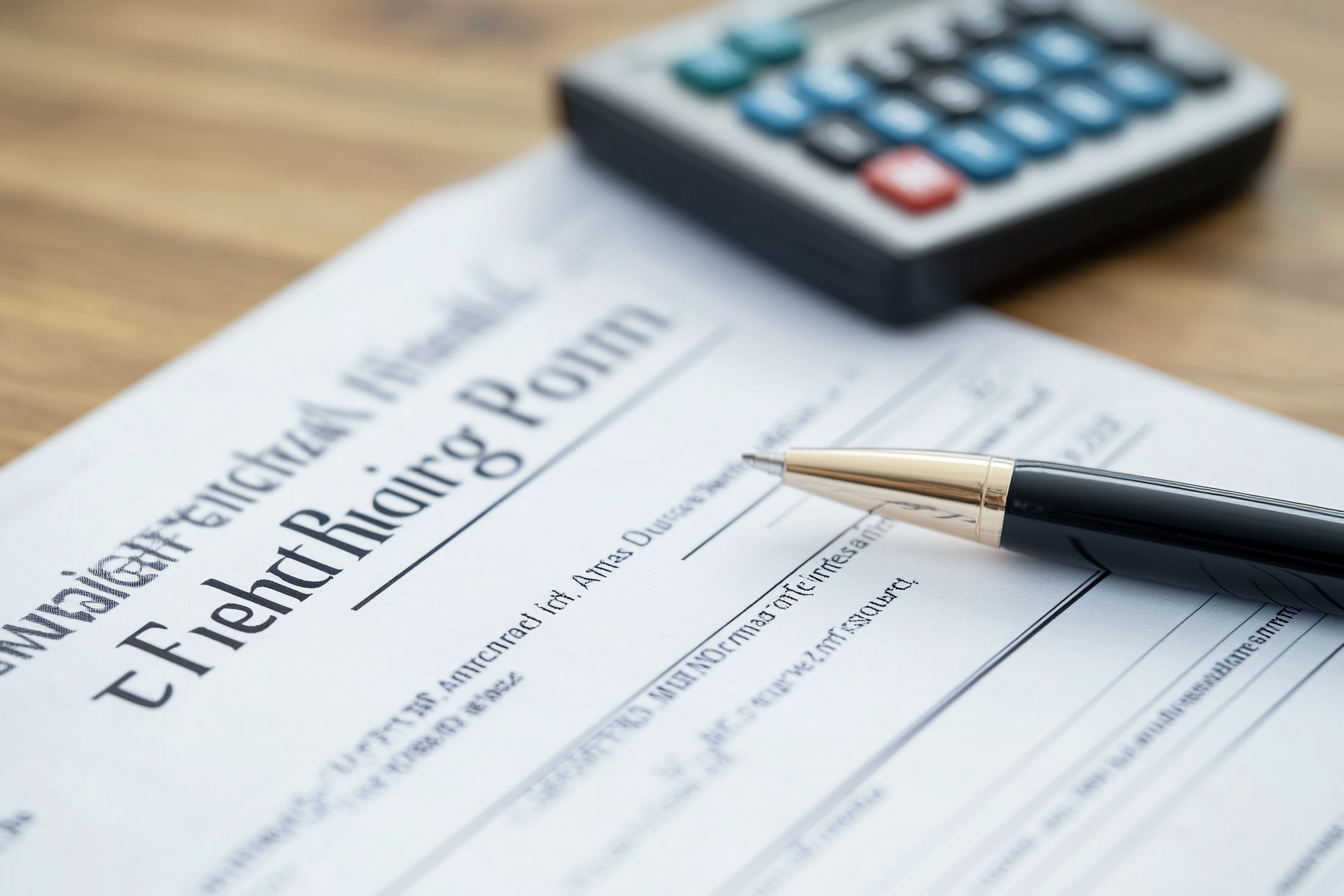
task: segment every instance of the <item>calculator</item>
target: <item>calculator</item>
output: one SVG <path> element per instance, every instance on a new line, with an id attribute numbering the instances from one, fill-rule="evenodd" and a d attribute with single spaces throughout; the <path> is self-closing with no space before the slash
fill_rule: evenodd
<path id="1" fill-rule="evenodd" d="M 787 271 L 887 322 L 908 323 L 928 318 L 958 302 L 991 293 L 1116 241 L 1209 206 L 1245 186 L 1267 157 L 1286 106 L 1286 91 L 1275 77 L 1172 18 L 1124 0 L 751 0 L 714 7 L 599 49 L 573 62 L 560 75 L 559 90 L 565 122 L 591 156 Z"/>

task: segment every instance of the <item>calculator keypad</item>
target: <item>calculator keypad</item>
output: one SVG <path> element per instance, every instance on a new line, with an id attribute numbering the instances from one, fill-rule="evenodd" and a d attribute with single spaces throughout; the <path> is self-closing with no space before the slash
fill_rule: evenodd
<path id="1" fill-rule="evenodd" d="M 927 65 L 943 65 L 955 61 L 965 49 L 965 44 L 951 28 L 939 23 L 932 23 L 909 31 L 905 36 L 904 47 L 909 54 L 919 61 Z"/>
<path id="2" fill-rule="evenodd" d="M 1035 101 L 1023 99 L 1014 99 L 996 105 L 985 113 L 985 118 L 1000 131 L 1017 142 L 1022 150 L 1031 156 L 1049 156 L 1062 151 L 1074 143 L 1075 129 L 1062 117 Z"/>
<path id="3" fill-rule="evenodd" d="M 728 45 L 758 64 L 771 65 L 792 61 L 802 55 L 805 45 L 805 39 L 801 30 L 793 23 L 786 20 L 768 20 L 743 24 L 729 31 L 727 38 Z"/>
<path id="4" fill-rule="evenodd" d="M 883 145 L 881 139 L 867 127 L 848 117 L 832 115 L 816 121 L 803 130 L 801 137 L 804 146 L 823 161 L 842 169 L 854 169 L 879 152 Z"/>
<path id="5" fill-rule="evenodd" d="M 907 53 L 885 42 L 879 42 L 866 45 L 853 57 L 852 64 L 854 70 L 874 83 L 879 87 L 888 88 L 898 87 L 907 83 L 918 67 L 918 63 Z"/>
<path id="6" fill-rule="evenodd" d="M 726 46 L 719 46 L 705 49 L 682 58 L 675 65 L 676 74 L 690 87 L 709 94 L 719 94 L 728 92 L 747 83 L 752 76 L 752 66 L 750 61 L 740 53 Z"/>
<path id="7" fill-rule="evenodd" d="M 998 95 L 1018 95 L 1027 94 L 1039 87 L 1046 79 L 1047 75 L 1042 67 L 1021 52 L 1009 47 L 995 46 L 968 56 L 966 64 L 971 73 Z"/>
<path id="8" fill-rule="evenodd" d="M 1048 71 L 1054 74 L 1078 74 L 1088 71 L 1101 55 L 1102 49 L 1098 43 L 1079 29 L 1064 23 L 1050 22 L 1037 26 L 1029 27 L 1019 34 L 1018 41 L 1022 48 Z"/>
<path id="9" fill-rule="evenodd" d="M 973 116 L 991 101 L 991 95 L 971 77 L 955 69 L 941 69 L 920 74 L 912 81 L 913 85 L 922 98 L 947 117 Z"/>
<path id="10" fill-rule="evenodd" d="M 764 85 L 752 89 L 741 95 L 738 101 L 739 108 L 744 118 L 757 127 L 780 136 L 793 136 L 816 115 L 816 107 L 801 98 L 795 91 L 780 85 Z"/>
<path id="11" fill-rule="evenodd" d="M 1167 107 L 1177 98 L 1178 86 L 1174 78 L 1164 70 L 1144 57 L 1134 54 L 1111 56 L 1098 66 L 1097 74 L 1101 81 L 1128 104 L 1140 110 L 1153 111 Z"/>
<path id="12" fill-rule="evenodd" d="M 872 191 L 892 202 L 913 212 L 924 212 L 955 201 L 960 192 L 964 180 L 958 172 L 932 156 L 922 148 L 912 146 L 886 152 L 864 165 L 861 176 Z"/>
<path id="13" fill-rule="evenodd" d="M 973 45 L 981 44 L 1005 38 L 1015 25 L 1013 18 L 1001 7 L 986 0 L 962 7 L 955 18 L 954 27 L 964 40 Z"/>
<path id="14" fill-rule="evenodd" d="M 1208 89 L 1218 87 L 1226 83 L 1229 77 L 1229 68 L 1226 58 L 1215 48 L 1195 36 L 1178 34 L 1167 34 L 1156 40 L 1152 52 L 1158 63 L 1175 72 L 1195 89 Z"/>
<path id="15" fill-rule="evenodd" d="M 1106 136 L 1123 128 L 1132 116 L 1158 113 L 1178 102 L 1184 89 L 1208 90 L 1228 82 L 1229 64 L 1217 49 L 1193 37 L 1156 31 L 1147 13 L 1111 0 L 971 0 L 943 17 L 857 44 L 843 61 L 808 62 L 804 32 L 789 20 L 752 22 L 730 29 L 722 43 L 676 60 L 673 70 L 687 87 L 707 95 L 735 94 L 739 114 L 748 125 L 776 139 L 796 139 L 813 157 L 838 170 L 857 170 L 870 191 L 906 211 L 922 213 L 949 205 L 965 191 L 965 182 L 986 183 L 1010 178 L 1029 161 L 1068 152 L 1080 139 Z"/>
<path id="16" fill-rule="evenodd" d="M 893 144 L 900 145 L 922 142 L 942 121 L 943 117 L 929 106 L 912 95 L 905 93 L 881 95 L 867 103 L 860 113 L 861 120 L 881 137 Z"/>
<path id="17" fill-rule="evenodd" d="M 1071 8 L 1072 17 L 1078 24 L 1110 46 L 1121 49 L 1141 50 L 1148 45 L 1152 32 L 1152 21 L 1147 14 L 1129 5 L 1116 3 L 1111 0 L 1076 0 Z"/>
<path id="18" fill-rule="evenodd" d="M 950 162 L 973 180 L 982 181 L 998 180 L 1014 173 L 1022 163 L 1022 154 L 1016 142 L 991 125 L 978 121 L 959 121 L 942 126 L 929 136 L 928 145 L 938 156 Z"/>
<path id="19" fill-rule="evenodd" d="M 1089 78 L 1079 77 L 1051 82 L 1042 89 L 1041 94 L 1047 105 L 1081 131 L 1091 134 L 1103 134 L 1115 130 L 1124 122 L 1126 115 L 1121 101 L 1099 83 Z"/>
<path id="20" fill-rule="evenodd" d="M 793 86 L 802 98 L 822 109 L 851 111 L 856 109 L 871 96 L 875 88 L 873 83 L 848 67 L 826 64 L 816 64 L 802 67 L 795 71 L 792 78 Z"/>

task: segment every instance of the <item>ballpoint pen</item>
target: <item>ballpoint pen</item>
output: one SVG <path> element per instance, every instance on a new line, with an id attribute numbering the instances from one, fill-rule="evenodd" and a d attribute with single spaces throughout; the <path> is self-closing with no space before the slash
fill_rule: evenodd
<path id="1" fill-rule="evenodd" d="M 1158 582 L 1344 615 L 1344 512 L 1181 483 L 1046 462 L 937 451 L 797 448 L 782 454 L 743 454 L 743 458 L 756 468 L 781 476 L 785 484 L 873 513 L 1029 555 Z"/>

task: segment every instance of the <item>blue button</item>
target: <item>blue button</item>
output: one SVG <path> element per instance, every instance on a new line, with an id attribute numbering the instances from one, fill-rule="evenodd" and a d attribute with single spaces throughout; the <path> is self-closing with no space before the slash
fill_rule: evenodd
<path id="1" fill-rule="evenodd" d="M 747 121 L 764 130 L 782 136 L 791 136 L 815 116 L 816 110 L 811 104 L 803 100 L 791 89 L 778 85 L 766 85 L 752 89 L 739 97 L 738 103 L 741 114 Z"/>
<path id="2" fill-rule="evenodd" d="M 1041 66 L 1022 54 L 1010 49 L 995 47 L 973 55 L 968 59 L 966 64 L 974 75 L 995 93 L 1001 95 L 1018 95 L 1027 93 L 1037 88 L 1047 77 Z"/>
<path id="3" fill-rule="evenodd" d="M 778 64 L 792 60 L 802 55 L 805 47 L 804 35 L 797 25 L 787 20 L 768 20 L 743 23 L 730 30 L 727 38 L 729 46 L 760 64 Z"/>
<path id="4" fill-rule="evenodd" d="M 863 106 L 859 114 L 862 121 L 887 141 L 897 144 L 915 143 L 923 139 L 942 121 L 943 117 L 915 98 L 904 94 L 878 96 Z"/>
<path id="5" fill-rule="evenodd" d="M 712 94 L 724 93 L 750 81 L 752 70 L 751 63 L 738 52 L 723 46 L 716 46 L 683 57 L 674 64 L 674 70 L 684 83 L 699 91 Z"/>
<path id="6" fill-rule="evenodd" d="M 1175 78 L 1163 68 L 1141 56 L 1126 55 L 1111 57 L 1102 61 L 1097 70 L 1101 81 L 1131 106 L 1144 111 L 1155 111 L 1169 106 L 1178 94 L 1179 88 Z"/>
<path id="7" fill-rule="evenodd" d="M 1010 100 L 993 107 L 986 112 L 986 119 L 1018 143 L 1023 150 L 1032 156 L 1043 156 L 1062 151 L 1070 145 L 1074 137 L 1074 128 L 1059 115 L 1030 100 Z"/>
<path id="8" fill-rule="evenodd" d="M 991 125 L 976 121 L 947 124 L 934 132 L 928 140 L 929 148 L 974 180 L 983 181 L 1005 177 L 1016 171 L 1021 162 L 1021 153 L 1016 144 Z"/>
<path id="9" fill-rule="evenodd" d="M 1018 36 L 1019 44 L 1049 71 L 1056 74 L 1068 74 L 1079 73 L 1089 70 L 1101 55 L 1101 45 L 1078 29 L 1062 23 L 1048 23 L 1024 29 Z"/>
<path id="10" fill-rule="evenodd" d="M 1106 88 L 1090 79 L 1078 78 L 1052 82 L 1042 87 L 1041 96 L 1049 107 L 1060 114 L 1078 129 L 1091 134 L 1099 134 L 1114 130 L 1124 122 L 1126 114 L 1120 101 Z"/>
<path id="11" fill-rule="evenodd" d="M 868 80 L 850 69 L 837 65 L 820 64 L 803 67 L 793 73 L 794 84 L 803 98 L 825 109 L 853 111 L 874 92 L 874 85 Z"/>

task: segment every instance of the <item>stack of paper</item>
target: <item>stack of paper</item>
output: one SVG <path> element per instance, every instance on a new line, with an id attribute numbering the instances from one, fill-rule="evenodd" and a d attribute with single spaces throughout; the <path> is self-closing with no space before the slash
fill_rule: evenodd
<path id="1" fill-rule="evenodd" d="M 1344 442 L 975 308 L 916 331 L 884 331 L 769 270 L 555 148 L 419 204 L 215 338 L 0 472 L 0 718 L 0 892 L 19 894 L 727 894 L 1333 892 L 1344 862 L 1344 620 L 1044 564 L 867 516 L 786 490 L 742 465 L 739 452 L 828 445 L 936 447 L 1099 466 L 1344 507 Z"/>

